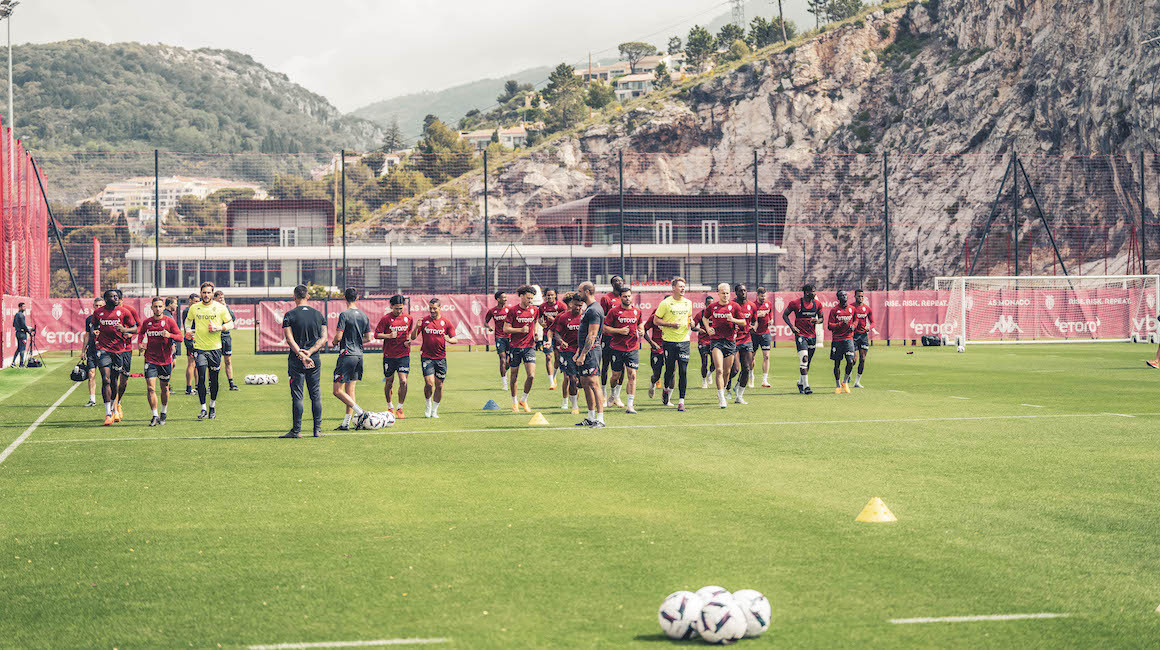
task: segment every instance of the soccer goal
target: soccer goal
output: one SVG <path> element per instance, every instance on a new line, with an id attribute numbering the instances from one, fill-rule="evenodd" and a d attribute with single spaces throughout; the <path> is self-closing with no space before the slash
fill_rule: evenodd
<path id="1" fill-rule="evenodd" d="M 1157 310 L 1160 306 L 1160 275 L 1122 275 L 1118 276 L 980 276 L 935 278 L 941 304 L 945 300 L 945 312 L 940 309 L 942 331 L 962 344 L 1014 343 L 1120 342 L 1153 340 L 1157 330 Z"/>

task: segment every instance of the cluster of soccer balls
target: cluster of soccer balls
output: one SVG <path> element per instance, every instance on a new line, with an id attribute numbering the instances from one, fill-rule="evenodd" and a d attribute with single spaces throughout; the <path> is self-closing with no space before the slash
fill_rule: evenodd
<path id="1" fill-rule="evenodd" d="M 278 376 L 273 374 L 252 374 L 244 376 L 244 383 L 250 385 L 278 384 Z"/>
<path id="2" fill-rule="evenodd" d="M 361 418 L 357 424 L 356 429 L 365 430 L 376 430 L 391 426 L 395 423 L 395 415 L 388 410 L 383 412 L 367 412 L 365 418 Z"/>
<path id="3" fill-rule="evenodd" d="M 704 586 L 696 592 L 678 591 L 666 597 L 658 612 L 658 620 L 663 632 L 671 639 L 688 640 L 699 636 L 704 642 L 724 644 L 732 643 L 745 637 L 756 637 L 768 630 L 771 620 L 771 605 L 762 593 L 751 589 L 744 589 L 732 593 L 720 586 Z"/>

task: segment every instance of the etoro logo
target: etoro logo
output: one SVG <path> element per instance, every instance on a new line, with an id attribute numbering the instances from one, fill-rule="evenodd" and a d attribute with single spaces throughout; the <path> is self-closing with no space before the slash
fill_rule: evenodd
<path id="1" fill-rule="evenodd" d="M 1086 321 L 1062 322 L 1057 318 L 1054 322 L 1055 327 L 1062 333 L 1095 333 L 1100 326 L 1100 319 L 1097 317 L 1095 321 Z"/>
<path id="2" fill-rule="evenodd" d="M 949 334 L 953 333 L 957 326 L 957 321 L 945 323 L 918 323 L 915 318 L 909 324 L 909 328 L 913 331 L 915 335 L 930 335 Z"/>
<path id="3" fill-rule="evenodd" d="M 1013 315 L 1000 315 L 994 326 L 990 331 L 990 333 L 1012 334 L 1017 332 L 1022 334 L 1023 330 L 1015 321 Z"/>
<path id="4" fill-rule="evenodd" d="M 1052 295 L 1048 294 L 1045 298 L 1044 302 L 1046 310 L 1052 310 L 1056 301 Z"/>
<path id="5" fill-rule="evenodd" d="M 51 309 L 51 313 L 52 317 L 56 320 L 60 320 L 63 315 L 63 306 L 59 303 L 54 303 Z"/>

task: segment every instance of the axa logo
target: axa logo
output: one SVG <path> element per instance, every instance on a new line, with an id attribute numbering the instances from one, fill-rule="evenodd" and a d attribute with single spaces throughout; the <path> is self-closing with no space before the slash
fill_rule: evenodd
<path id="1" fill-rule="evenodd" d="M 1100 326 L 1100 319 L 1097 317 L 1095 321 L 1077 321 L 1071 322 L 1061 321 L 1057 318 L 1054 322 L 1055 327 L 1062 333 L 1093 333 L 1097 331 Z"/>
<path id="2" fill-rule="evenodd" d="M 59 303 L 54 303 L 51 309 L 51 315 L 55 320 L 59 320 L 63 315 L 63 306 Z"/>
<path id="3" fill-rule="evenodd" d="M 1000 315 L 994 326 L 990 331 L 990 333 L 1002 333 L 1000 334 L 1022 333 L 1023 331 L 1019 325 L 1015 321 L 1013 315 Z"/>

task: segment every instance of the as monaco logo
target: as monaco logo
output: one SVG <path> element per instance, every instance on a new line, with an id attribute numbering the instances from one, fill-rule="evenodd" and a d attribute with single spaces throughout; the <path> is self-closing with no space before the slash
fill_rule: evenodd
<path id="1" fill-rule="evenodd" d="M 973 308 L 973 300 L 972 296 L 968 295 L 965 298 L 965 307 L 967 311 L 971 311 Z"/>
<path id="2" fill-rule="evenodd" d="M 1146 303 L 1150 311 L 1155 308 L 1155 296 L 1151 293 L 1147 293 L 1145 296 Z"/>
<path id="3" fill-rule="evenodd" d="M 784 310 L 784 300 L 780 297 L 775 298 L 774 309 L 779 313 Z"/>
<path id="4" fill-rule="evenodd" d="M 274 315 L 277 322 L 281 323 L 283 319 L 285 314 L 282 311 L 278 310 L 274 310 Z"/>
<path id="5" fill-rule="evenodd" d="M 51 313 L 52 317 L 56 320 L 60 320 L 63 315 L 63 309 L 62 305 L 58 303 L 54 303 L 51 309 Z"/>
<path id="6" fill-rule="evenodd" d="M 477 301 L 473 300 L 471 304 L 471 311 L 473 315 L 477 316 L 481 314 L 482 310 L 482 305 Z"/>
<path id="7" fill-rule="evenodd" d="M 1044 304 L 1047 310 L 1052 310 L 1054 306 L 1055 301 L 1053 296 L 1049 294 L 1045 298 Z"/>

